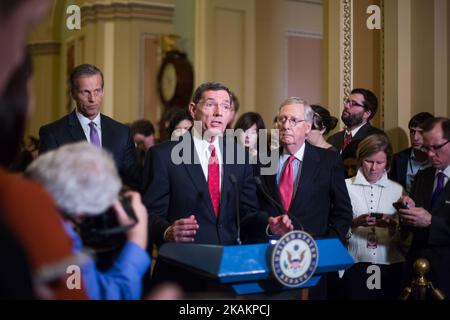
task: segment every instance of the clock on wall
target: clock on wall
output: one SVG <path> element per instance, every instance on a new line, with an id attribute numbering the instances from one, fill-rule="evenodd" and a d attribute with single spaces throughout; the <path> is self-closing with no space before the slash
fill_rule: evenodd
<path id="1" fill-rule="evenodd" d="M 187 107 L 190 101 L 193 90 L 194 75 L 192 66 L 187 58 L 186 54 L 179 51 L 174 50 L 166 53 L 158 73 L 158 77 L 157 81 L 158 85 L 158 91 L 162 102 L 166 108 L 177 107 Z"/>

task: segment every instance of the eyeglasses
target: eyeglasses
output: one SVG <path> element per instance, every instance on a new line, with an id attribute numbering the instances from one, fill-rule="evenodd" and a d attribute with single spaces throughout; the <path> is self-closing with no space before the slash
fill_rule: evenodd
<path id="1" fill-rule="evenodd" d="M 203 104 L 204 108 L 209 110 L 215 108 L 219 106 L 217 103 L 213 102 L 208 102 L 207 100 L 207 102 Z M 235 109 L 229 104 L 227 103 L 222 103 L 220 106 L 223 110 L 227 111 L 231 111 Z"/>
<path id="2" fill-rule="evenodd" d="M 420 150 L 425 153 L 429 153 L 427 152 L 431 151 L 435 152 L 440 149 L 446 145 L 450 142 L 450 140 L 447 140 L 446 142 L 439 145 L 435 145 L 427 146 L 423 145 Z"/>
<path id="3" fill-rule="evenodd" d="M 80 95 L 86 98 L 90 97 L 88 96 L 97 97 L 103 93 L 103 89 L 101 88 L 99 88 L 92 91 L 88 90 L 82 90 L 78 91 Z"/>
<path id="4" fill-rule="evenodd" d="M 286 123 L 287 121 L 289 125 L 289 126 L 294 127 L 300 123 L 305 121 L 307 121 L 303 119 L 303 120 L 293 118 L 289 118 L 285 116 L 280 116 L 278 117 L 277 118 L 277 123 L 281 125 Z"/>
<path id="5" fill-rule="evenodd" d="M 344 102 L 344 105 L 350 104 L 352 108 L 353 107 L 357 107 L 357 106 L 359 107 L 366 108 L 365 104 L 361 104 L 353 100 L 348 99 L 350 98 L 345 98 L 343 102 Z"/>

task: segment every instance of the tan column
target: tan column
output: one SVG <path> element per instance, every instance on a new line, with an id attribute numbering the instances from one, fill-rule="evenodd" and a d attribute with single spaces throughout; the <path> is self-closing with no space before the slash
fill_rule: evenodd
<path id="1" fill-rule="evenodd" d="M 407 132 L 407 126 L 408 122 L 411 117 L 411 0 L 390 0 L 384 2 L 384 19 L 385 23 L 384 30 L 384 45 L 385 51 L 384 76 L 385 124 L 385 130 L 390 138 L 394 149 L 396 151 L 408 146 L 409 142 Z"/>
<path id="2" fill-rule="evenodd" d="M 283 11 L 284 0 L 257 0 L 255 4 L 256 10 L 256 59 L 255 63 L 256 69 L 256 74 L 255 81 L 256 85 L 255 98 L 257 111 L 261 113 L 267 126 L 270 128 L 274 117 L 278 112 L 278 108 L 280 104 L 286 98 L 286 93 L 285 78 L 286 80 L 285 68 L 287 61 L 287 57 L 285 45 Z M 268 28 L 267 21 L 270 21 L 270 28 Z"/>
<path id="3" fill-rule="evenodd" d="M 434 76 L 435 82 L 434 92 L 435 108 L 434 106 L 435 115 L 444 116 L 448 115 L 447 109 L 448 101 L 448 94 L 447 90 L 448 86 L 448 65 L 447 67 L 448 59 L 448 36 L 447 25 L 448 21 L 447 12 L 448 0 L 434 0 L 434 56 L 435 63 L 434 66 Z"/>
<path id="4" fill-rule="evenodd" d="M 352 33 L 353 29 L 352 20 L 352 0 L 325 0 L 324 5 L 324 76 L 325 81 L 324 88 L 324 99 L 332 114 L 339 118 L 342 112 L 344 97 L 349 94 L 353 85 L 353 76 L 352 72 L 353 66 L 353 54 Z M 334 130 L 337 131 L 343 128 L 343 124 L 340 122 L 339 126 Z"/>

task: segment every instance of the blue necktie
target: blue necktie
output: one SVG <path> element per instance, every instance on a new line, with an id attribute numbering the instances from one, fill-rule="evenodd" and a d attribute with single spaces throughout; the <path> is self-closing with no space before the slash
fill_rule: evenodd
<path id="1" fill-rule="evenodd" d="M 436 187 L 432 195 L 431 206 L 432 209 L 436 203 L 436 201 L 442 191 L 444 187 L 444 180 L 446 176 L 445 175 L 443 172 L 439 172 L 437 175 L 438 179 Z"/>
<path id="2" fill-rule="evenodd" d="M 90 122 L 89 124 L 90 130 L 90 143 L 98 147 L 101 147 L 101 144 L 99 136 L 97 131 L 96 126 L 94 122 Z"/>

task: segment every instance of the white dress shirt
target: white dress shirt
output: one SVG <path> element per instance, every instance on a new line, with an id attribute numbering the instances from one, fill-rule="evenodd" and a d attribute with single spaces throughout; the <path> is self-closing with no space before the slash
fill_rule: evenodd
<path id="1" fill-rule="evenodd" d="M 364 122 L 364 123 L 354 129 L 350 131 L 349 132 L 347 128 L 345 128 L 345 134 L 349 134 L 350 133 L 352 137 L 352 139 L 354 138 L 357 133 L 367 122 Z M 345 138 L 345 135 L 344 136 Z"/>
<path id="2" fill-rule="evenodd" d="M 208 168 L 209 160 L 211 155 L 210 144 L 209 142 L 203 139 L 196 133 L 195 129 L 193 129 L 193 138 L 194 146 L 198 156 L 206 181 L 208 181 Z M 223 167 L 222 169 L 223 162 L 221 150 L 219 144 L 219 140 L 222 137 L 216 137 L 211 145 L 214 145 L 219 164 L 220 182 L 219 187 L 221 191 L 222 185 L 222 181 Z"/>
<path id="3" fill-rule="evenodd" d="M 84 133 L 88 142 L 91 143 L 90 138 L 90 131 L 91 129 L 89 125 L 90 121 L 95 123 L 99 138 L 101 145 L 102 143 L 102 134 L 100 117 L 100 113 L 92 120 L 91 120 L 80 113 L 76 110 L 76 115 L 80 123 Z"/>
<path id="4" fill-rule="evenodd" d="M 353 210 L 353 218 L 370 213 L 381 213 L 390 215 L 398 222 L 398 214 L 392 204 L 397 201 L 404 193 L 403 187 L 399 184 L 387 178 L 386 171 L 381 178 L 376 182 L 372 184 L 368 182 L 360 168 L 356 176 L 345 180 L 350 197 Z M 379 264 L 391 264 L 404 261 L 404 257 L 401 252 L 398 245 L 399 238 L 398 229 L 393 234 L 389 234 L 388 228 L 370 227 L 359 227 L 351 230 L 352 232 L 347 249 L 356 262 L 363 262 Z M 376 248 L 367 248 L 368 234 L 374 228 L 378 241 Z"/>
<path id="5" fill-rule="evenodd" d="M 450 179 L 450 166 L 447 166 L 446 169 L 442 170 L 436 170 L 433 191 L 436 189 L 437 183 L 438 180 L 436 176 L 437 176 L 439 172 L 443 172 L 445 176 L 443 185 L 444 189 L 446 185 Z"/>

